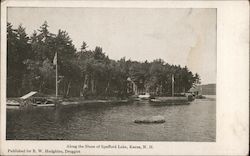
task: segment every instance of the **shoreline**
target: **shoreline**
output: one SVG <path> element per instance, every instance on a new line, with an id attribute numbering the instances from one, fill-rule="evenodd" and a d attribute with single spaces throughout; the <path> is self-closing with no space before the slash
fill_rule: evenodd
<path id="1" fill-rule="evenodd" d="M 124 98 L 119 98 L 111 97 L 107 98 L 102 98 L 88 99 L 81 97 L 75 98 L 77 97 L 71 98 L 63 98 L 55 99 L 55 97 L 37 97 L 31 100 L 22 100 L 19 98 L 7 98 L 6 105 L 8 110 L 9 109 L 19 109 L 34 108 L 43 107 L 47 108 L 50 107 L 57 108 L 55 107 L 74 106 L 78 106 L 90 104 L 126 104 L 130 102 L 137 101 L 148 101 L 152 103 L 164 103 L 177 101 L 182 102 L 182 101 L 189 102 L 189 100 L 188 99 L 184 99 L 184 97 L 157 97 L 161 100 L 159 101 L 154 101 L 150 99 L 143 99 L 130 97 Z M 34 99 L 36 99 L 36 98 L 41 100 L 42 99 L 45 101 L 50 101 L 50 103 L 41 103 L 39 104 L 34 102 Z M 216 99 L 216 95 L 204 95 L 206 100 L 207 99 Z"/>

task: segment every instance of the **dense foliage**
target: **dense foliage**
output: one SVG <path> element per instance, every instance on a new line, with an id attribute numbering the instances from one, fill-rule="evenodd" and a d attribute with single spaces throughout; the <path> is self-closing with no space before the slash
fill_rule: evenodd
<path id="1" fill-rule="evenodd" d="M 185 67 L 184 68 L 166 63 L 161 59 L 154 60 L 153 62 L 141 62 L 129 60 L 122 58 L 116 61 L 111 59 L 106 55 L 101 47 L 97 47 L 93 50 L 88 50 L 86 42 L 83 42 L 80 51 L 77 51 L 71 39 L 66 31 L 58 30 L 57 34 L 50 33 L 48 29 L 48 25 L 45 21 L 42 26 L 29 37 L 26 33 L 24 27 L 20 25 L 17 29 L 13 29 L 13 27 L 9 22 L 7 25 L 7 97 L 20 96 L 30 91 L 36 90 L 42 93 L 51 95 L 55 94 L 55 66 L 52 61 L 57 51 L 58 57 L 58 69 L 59 77 L 58 81 L 59 87 L 59 94 L 63 96 L 83 96 L 87 97 L 92 96 L 126 96 L 136 94 L 132 84 L 134 84 L 137 93 L 146 92 L 158 95 L 171 95 L 172 75 L 174 75 L 174 88 L 177 93 L 188 91 L 194 85 L 200 82 L 199 74 L 194 74 Z"/>

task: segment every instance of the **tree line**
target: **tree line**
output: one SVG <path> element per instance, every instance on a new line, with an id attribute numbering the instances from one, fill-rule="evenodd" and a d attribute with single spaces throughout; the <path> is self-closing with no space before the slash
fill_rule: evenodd
<path id="1" fill-rule="evenodd" d="M 49 27 L 46 21 L 36 30 L 35 30 L 31 36 L 28 36 L 23 26 L 19 25 L 17 29 L 14 29 L 11 23 L 7 23 L 7 97 L 17 97 L 32 91 L 36 91 L 48 95 L 55 95 L 55 65 L 52 63 L 56 52 L 57 54 L 58 71 L 59 79 L 58 77 L 59 95 L 67 97 L 76 97 L 81 96 L 88 97 L 107 96 L 105 97 L 118 96 L 120 97 L 135 94 L 131 87 L 131 83 L 135 84 L 139 92 L 149 92 L 156 95 L 171 95 L 172 79 L 172 75 L 174 75 L 174 88 L 176 93 L 186 92 L 194 85 L 200 83 L 200 76 L 196 73 L 192 73 L 186 66 L 182 67 L 179 65 L 171 65 L 165 62 L 161 59 L 157 59 L 151 62 L 145 61 L 143 62 L 128 60 L 124 57 L 119 60 L 112 60 L 107 56 L 101 47 L 96 46 L 94 50 L 89 50 L 87 44 L 83 40 L 80 50 L 77 50 L 67 32 L 60 29 L 56 34 L 49 32 Z"/>

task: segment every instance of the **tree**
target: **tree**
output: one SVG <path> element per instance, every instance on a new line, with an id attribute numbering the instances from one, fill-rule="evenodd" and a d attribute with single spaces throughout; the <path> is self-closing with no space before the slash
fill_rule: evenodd
<path id="1" fill-rule="evenodd" d="M 86 48 L 88 47 L 86 43 L 86 42 L 83 41 L 81 47 L 80 52 L 86 52 Z"/>
<path id="2" fill-rule="evenodd" d="M 196 73 L 195 74 L 194 78 L 193 82 L 194 80 L 193 85 L 194 85 L 197 86 L 195 85 L 201 84 L 201 80 L 199 75 Z"/>
<path id="3" fill-rule="evenodd" d="M 17 78 L 19 74 L 18 74 L 14 71 L 18 71 L 20 59 L 19 59 L 20 57 L 18 53 L 17 42 L 17 35 L 15 30 L 13 29 L 11 24 L 9 23 L 7 23 L 7 96 L 16 96 L 19 94 L 14 91 L 18 89 L 18 78 Z"/>
<path id="4" fill-rule="evenodd" d="M 57 58 L 59 81 L 59 94 L 66 97 L 75 96 L 95 97 L 100 96 L 127 96 L 130 84 L 131 82 L 137 88 L 136 93 L 149 92 L 156 95 L 171 95 L 172 83 L 172 75 L 174 75 L 174 88 L 176 93 L 186 92 L 194 85 L 200 84 L 200 77 L 197 73 L 193 74 L 186 66 L 182 67 L 179 65 L 171 65 L 165 62 L 161 59 L 157 59 L 151 62 L 147 61 L 143 62 L 128 60 L 124 57 L 119 60 L 113 60 L 108 57 L 103 50 L 102 47 L 96 46 L 94 50 L 87 49 L 87 43 L 83 41 L 80 50 L 77 52 L 68 33 L 60 28 L 56 34 L 50 33 L 48 23 L 45 21 L 39 29 L 35 31 L 29 38 L 24 27 L 20 25 L 17 29 L 13 29 L 11 23 L 7 23 L 7 96 L 18 96 L 26 93 L 32 90 L 36 90 L 46 94 L 55 94 L 55 67 L 52 62 L 57 52 Z"/>
<path id="5" fill-rule="evenodd" d="M 22 86 L 23 75 L 24 75 L 26 67 L 25 66 L 24 61 L 29 58 L 29 55 L 31 51 L 29 42 L 29 38 L 26 33 L 25 28 L 20 25 L 19 25 L 17 29 L 13 29 L 11 24 L 7 22 L 7 81 L 7 96 L 19 96 L 22 94 L 21 92 L 24 86 Z"/>

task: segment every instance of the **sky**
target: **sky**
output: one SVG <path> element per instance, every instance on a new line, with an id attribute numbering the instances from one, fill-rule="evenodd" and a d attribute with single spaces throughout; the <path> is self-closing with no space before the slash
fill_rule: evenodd
<path id="1" fill-rule="evenodd" d="M 109 58 L 117 60 L 123 57 L 133 60 L 142 61 L 146 60 L 150 61 L 161 58 L 167 63 L 176 65 L 187 66 L 192 72 L 200 75 L 202 84 L 216 83 L 216 19 L 216 9 L 195 9 L 155 8 L 18 8 L 12 7 L 7 10 L 7 20 L 16 28 L 21 24 L 26 28 L 26 32 L 29 36 L 42 25 L 47 20 L 50 32 L 56 34 L 59 29 L 66 30 L 73 41 L 73 43 L 77 49 L 80 49 L 83 40 L 88 44 L 88 49 L 93 49 L 97 46 L 101 46 Z"/>

